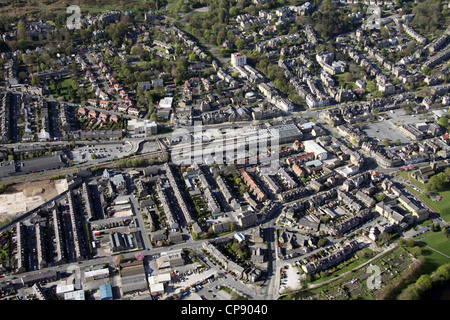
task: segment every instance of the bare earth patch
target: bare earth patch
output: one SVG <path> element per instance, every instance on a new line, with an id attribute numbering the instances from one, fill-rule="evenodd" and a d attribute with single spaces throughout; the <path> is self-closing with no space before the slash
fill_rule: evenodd
<path id="1" fill-rule="evenodd" d="M 59 180 L 45 180 L 12 185 L 7 188 L 4 194 L 0 194 L 0 221 L 8 220 L 33 209 L 61 193 L 67 190 L 67 183 L 65 179 L 61 179 Z"/>

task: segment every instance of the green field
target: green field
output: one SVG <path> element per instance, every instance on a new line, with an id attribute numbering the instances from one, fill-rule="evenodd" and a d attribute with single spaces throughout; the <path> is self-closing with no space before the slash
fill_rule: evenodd
<path id="1" fill-rule="evenodd" d="M 438 194 L 443 198 L 439 201 L 433 201 L 424 194 L 413 189 L 406 185 L 405 186 L 409 191 L 417 196 L 425 203 L 437 213 L 438 213 L 443 220 L 450 222 L 450 190 L 438 192 Z M 420 182 L 409 176 L 408 172 L 399 171 L 399 173 L 403 178 L 408 179 L 412 183 L 418 187 L 422 189 L 424 188 L 424 184 Z"/>
<path id="2" fill-rule="evenodd" d="M 345 76 L 350 73 L 349 72 L 345 72 L 345 73 L 335 75 L 335 78 L 336 76 L 338 82 L 343 83 L 345 87 L 348 87 L 348 89 L 357 89 L 358 87 L 355 82 L 358 79 L 354 79 L 354 80 L 349 82 L 344 80 Z"/>
<path id="3" fill-rule="evenodd" d="M 60 96 L 61 96 L 66 100 L 64 101 L 68 101 L 70 98 L 68 94 L 68 90 L 69 88 L 73 88 L 73 81 L 71 78 L 67 78 L 62 80 L 57 80 L 57 83 L 59 83 L 61 90 L 60 88 L 59 93 L 55 85 L 48 85 L 48 87 L 50 91 L 54 98 L 55 99 L 56 99 Z"/>
<path id="4" fill-rule="evenodd" d="M 443 198 L 439 201 L 433 201 L 429 199 L 426 195 L 420 195 L 420 199 L 426 203 L 429 206 L 436 212 L 440 215 L 442 219 L 448 222 L 450 222 L 450 190 L 439 192 L 437 193 Z"/>
<path id="5" fill-rule="evenodd" d="M 450 256 L 450 241 L 444 234 L 440 232 L 435 232 L 437 233 L 432 233 L 422 239 L 421 240 L 420 242 L 443 253 L 448 256 Z"/>
<path id="6" fill-rule="evenodd" d="M 428 232 L 428 235 L 418 240 L 418 244 L 422 247 L 422 254 L 426 262 L 421 274 L 430 274 L 434 271 L 440 266 L 450 262 L 449 258 L 427 247 L 428 246 L 434 249 L 439 251 L 448 256 L 450 256 L 450 241 L 443 233 L 439 232 L 434 233 Z"/>

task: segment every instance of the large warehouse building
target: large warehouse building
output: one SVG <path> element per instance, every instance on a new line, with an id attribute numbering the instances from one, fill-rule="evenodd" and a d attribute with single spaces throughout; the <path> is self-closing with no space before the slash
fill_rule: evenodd
<path id="1" fill-rule="evenodd" d="M 313 140 L 307 140 L 302 142 L 304 146 L 306 152 L 310 152 L 314 153 L 316 159 L 322 160 L 326 160 L 328 156 L 328 152 Z"/>

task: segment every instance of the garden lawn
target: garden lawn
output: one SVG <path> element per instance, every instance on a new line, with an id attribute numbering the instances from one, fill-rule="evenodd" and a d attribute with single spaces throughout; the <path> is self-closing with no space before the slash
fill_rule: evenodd
<path id="1" fill-rule="evenodd" d="M 434 232 L 436 233 L 431 233 L 426 237 L 424 237 L 421 241 L 430 247 L 435 249 L 449 256 L 450 256 L 450 240 L 441 232 Z"/>
<path id="2" fill-rule="evenodd" d="M 439 214 L 442 219 L 448 222 L 450 222 L 450 190 L 446 191 L 439 192 L 437 193 L 443 198 L 439 201 L 433 201 L 430 199 L 425 195 L 424 194 L 420 195 L 420 199 L 423 201 L 436 212 Z"/>
<path id="3" fill-rule="evenodd" d="M 425 265 L 423 269 L 420 274 L 430 274 L 434 271 L 440 266 L 450 262 L 449 258 L 425 246 L 428 246 L 445 254 L 450 257 L 450 241 L 444 234 L 440 232 L 431 233 L 426 237 L 419 240 L 418 243 L 422 249 L 422 254 L 425 259 Z"/>
<path id="4" fill-rule="evenodd" d="M 69 78 L 67 78 L 63 80 L 57 80 L 62 88 L 58 91 L 56 88 L 56 86 L 50 85 L 48 87 L 52 94 L 54 99 L 57 99 L 59 96 L 64 97 L 64 98 L 67 102 L 69 99 L 69 97 L 67 93 L 68 90 L 71 86 L 73 89 L 73 79 Z"/>

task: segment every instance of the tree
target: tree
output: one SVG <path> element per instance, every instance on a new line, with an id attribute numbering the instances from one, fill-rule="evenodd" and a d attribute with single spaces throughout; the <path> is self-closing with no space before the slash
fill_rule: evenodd
<path id="1" fill-rule="evenodd" d="M 378 239 L 380 242 L 384 243 L 389 241 L 391 237 L 390 236 L 388 233 L 384 232 L 380 233 L 382 234 L 379 234 Z"/>
<path id="2" fill-rule="evenodd" d="M 196 61 L 198 60 L 198 56 L 193 52 L 189 55 L 189 61 Z"/>
<path id="3" fill-rule="evenodd" d="M 135 45 L 131 48 L 130 53 L 132 55 L 141 56 L 144 50 L 142 46 L 142 45 L 138 44 L 140 45 Z"/>
<path id="4" fill-rule="evenodd" d="M 415 284 L 418 290 L 418 291 L 422 293 L 427 291 L 430 290 L 433 284 L 433 283 L 429 275 L 428 274 L 424 274 L 423 276 L 422 274 L 416 282 L 416 284 Z"/>
<path id="5" fill-rule="evenodd" d="M 17 25 L 17 39 L 20 40 L 25 40 L 26 38 L 26 25 L 25 21 L 21 20 L 20 20 Z"/>
<path id="6" fill-rule="evenodd" d="M 373 97 L 377 98 L 381 98 L 384 97 L 384 92 L 379 90 L 376 90 L 372 92 Z"/>
<path id="7" fill-rule="evenodd" d="M 439 278 L 443 281 L 448 281 L 450 278 L 450 264 L 448 263 L 446 264 L 441 266 L 437 268 L 436 273 Z"/>
<path id="8" fill-rule="evenodd" d="M 410 251 L 413 255 L 415 257 L 417 257 L 421 255 L 422 254 L 422 250 L 419 246 L 415 246 L 411 248 Z"/>
<path id="9" fill-rule="evenodd" d="M 438 120 L 439 125 L 445 128 L 447 128 L 449 123 L 449 121 L 448 117 L 447 117 L 443 116 L 445 117 L 440 117 Z"/>
<path id="10" fill-rule="evenodd" d="M 346 73 L 344 77 L 344 80 L 347 82 L 352 82 L 353 80 L 353 75 L 350 73 Z"/>
<path id="11" fill-rule="evenodd" d="M 382 142 L 383 146 L 388 147 L 390 146 L 390 141 L 391 143 L 390 139 L 386 138 L 384 138 Z"/>
<path id="12" fill-rule="evenodd" d="M 395 145 L 397 146 L 401 146 L 402 144 L 400 139 L 398 139 L 395 141 Z"/>
<path id="13" fill-rule="evenodd" d="M 245 45 L 245 41 L 242 39 L 240 38 L 235 41 L 235 46 L 236 46 L 238 50 L 242 50 L 243 49 Z"/>
<path id="14" fill-rule="evenodd" d="M 31 80 L 31 84 L 33 85 L 37 85 L 41 83 L 41 79 L 40 78 L 37 74 L 33 74 Z"/>
<path id="15" fill-rule="evenodd" d="M 231 164 L 227 166 L 224 173 L 225 173 L 226 176 L 232 175 L 232 174 L 236 173 L 237 168 L 236 167 L 234 164 Z"/>
<path id="16" fill-rule="evenodd" d="M 412 238 L 407 238 L 405 242 L 407 247 L 413 247 L 415 243 L 414 239 Z"/>
<path id="17" fill-rule="evenodd" d="M 135 259 L 139 261 L 143 261 L 144 257 L 145 257 L 143 253 L 141 252 L 137 253 L 136 253 L 134 257 L 135 257 Z"/>
<path id="18" fill-rule="evenodd" d="M 398 297 L 398 300 L 419 300 L 420 298 L 420 294 L 415 284 L 413 284 L 409 286 L 404 290 L 402 292 Z"/>
<path id="19" fill-rule="evenodd" d="M 118 266 L 119 265 L 121 261 L 119 256 L 115 256 L 113 259 L 113 264 L 114 262 L 115 266 Z"/>
<path id="20" fill-rule="evenodd" d="M 427 67 L 423 67 L 421 71 L 426 75 L 429 75 L 431 71 L 431 68 Z"/>
<path id="21" fill-rule="evenodd" d="M 325 238 L 320 238 L 317 243 L 317 246 L 320 247 L 324 246 L 327 242 L 327 239 Z"/>
<path id="22" fill-rule="evenodd" d="M 426 183 L 425 186 L 426 191 L 431 192 L 436 192 L 443 191 L 447 189 L 449 185 L 449 175 L 447 174 L 449 170 L 440 173 L 432 176 L 429 179 Z"/>
<path id="23" fill-rule="evenodd" d="M 366 89 L 369 93 L 370 92 L 376 91 L 377 88 L 375 82 L 373 81 L 368 81 L 366 85 Z"/>

